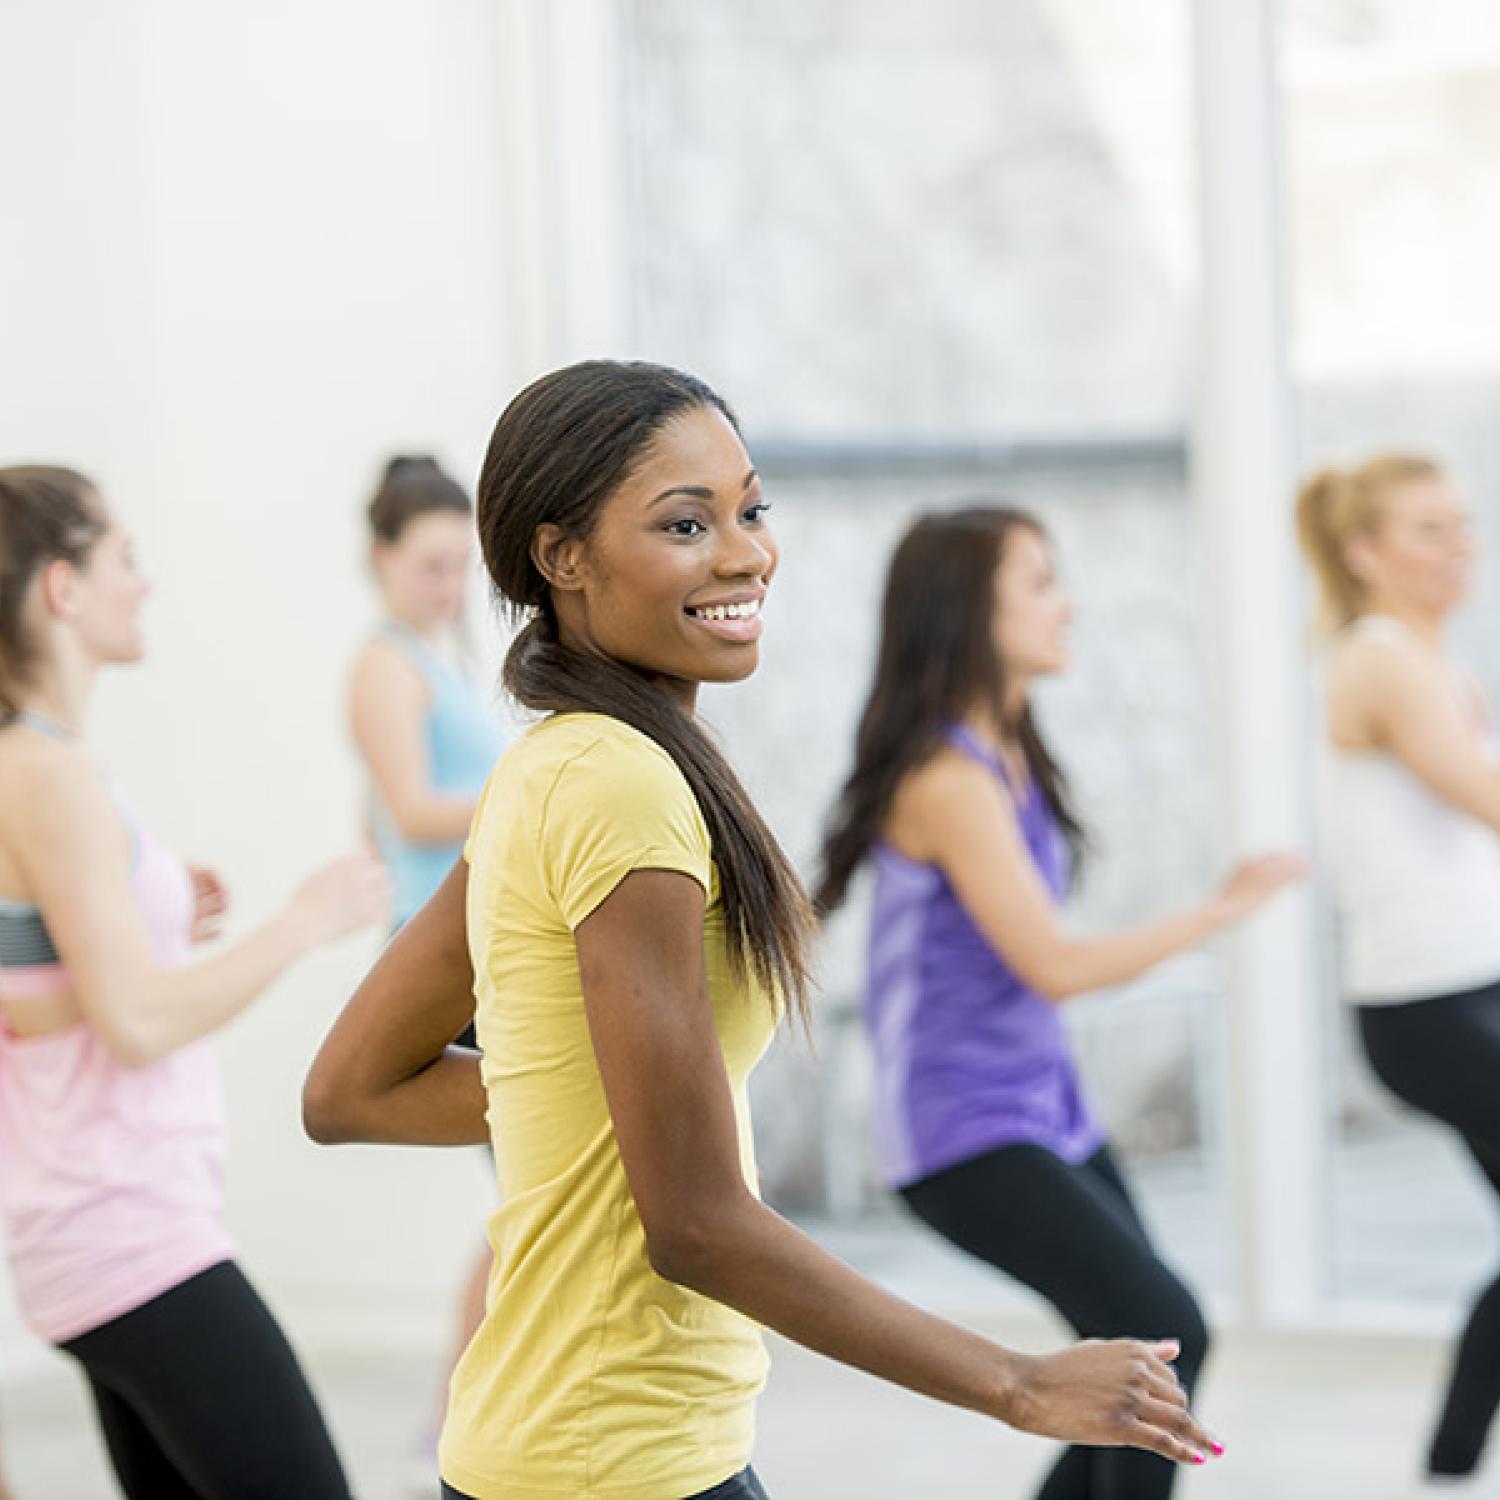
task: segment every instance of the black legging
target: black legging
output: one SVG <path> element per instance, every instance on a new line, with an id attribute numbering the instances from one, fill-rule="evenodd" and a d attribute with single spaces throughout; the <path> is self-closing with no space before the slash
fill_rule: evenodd
<path id="1" fill-rule="evenodd" d="M 1083 1338 L 1176 1339 L 1182 1346 L 1175 1368 L 1184 1388 L 1191 1392 L 1207 1353 L 1209 1336 L 1194 1297 L 1157 1255 L 1107 1146 L 1077 1167 L 1038 1145 L 1006 1146 L 942 1171 L 903 1190 L 901 1195 L 918 1216 L 954 1244 L 1032 1288 L 1046 1298 Z M 1069 1447 L 1051 1471 L 1037 1500 L 1159 1500 L 1171 1493 L 1178 1467 L 1162 1458 L 1135 1450 Z"/>
<path id="2" fill-rule="evenodd" d="M 61 1346 L 82 1364 L 91 1388 L 110 1458 L 127 1500 L 349 1500 L 350 1491 L 326 1427 L 291 1348 L 265 1305 L 232 1261 L 211 1268 L 136 1309 Z"/>
<path id="3" fill-rule="evenodd" d="M 752 1468 L 746 1468 L 718 1485 L 687 1498 L 687 1500 L 770 1500 Z M 471 1500 L 444 1482 L 440 1484 L 441 1500 Z"/>
<path id="4" fill-rule="evenodd" d="M 1397 1005 L 1360 1007 L 1357 1020 L 1366 1052 L 1378 1077 L 1399 1099 L 1456 1129 L 1495 1191 L 1500 1195 L 1500 982 L 1480 989 Z M 1500 1278 L 1499 1274 L 1478 1294 L 1457 1347 L 1446 1396 L 1429 1453 L 1429 1469 L 1436 1475 L 1467 1475 L 1476 1468 L 1500 1399 Z"/>

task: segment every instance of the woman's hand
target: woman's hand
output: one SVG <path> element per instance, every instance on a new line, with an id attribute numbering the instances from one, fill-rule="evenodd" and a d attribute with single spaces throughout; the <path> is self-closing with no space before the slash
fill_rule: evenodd
<path id="1" fill-rule="evenodd" d="M 1310 864 L 1300 853 L 1276 852 L 1255 857 L 1241 862 L 1228 875 L 1220 888 L 1215 903 L 1221 920 L 1225 925 L 1239 921 L 1250 915 L 1285 887 L 1306 877 Z"/>
<path id="2" fill-rule="evenodd" d="M 1129 1446 L 1152 1452 L 1175 1462 L 1202 1465 L 1210 1454 L 1221 1455 L 1224 1447 L 1195 1420 L 1171 1364 L 1181 1350 L 1174 1340 L 1151 1344 L 1133 1340 L 1090 1340 L 1049 1356 L 1015 1356 L 1020 1378 L 1005 1416 L 1008 1422 L 1019 1429 L 1064 1442 L 1103 1447 Z"/>
<path id="3" fill-rule="evenodd" d="M 296 919 L 309 946 L 317 946 L 376 924 L 389 924 L 392 902 L 392 882 L 386 868 L 370 855 L 362 853 L 339 858 L 314 873 L 297 888 L 289 903 L 289 913 Z"/>
<path id="4" fill-rule="evenodd" d="M 190 940 L 195 945 L 215 939 L 221 935 L 222 919 L 229 909 L 229 899 L 227 889 L 222 879 L 216 871 L 202 866 L 188 866 L 188 872 L 191 880 L 194 903 Z"/>

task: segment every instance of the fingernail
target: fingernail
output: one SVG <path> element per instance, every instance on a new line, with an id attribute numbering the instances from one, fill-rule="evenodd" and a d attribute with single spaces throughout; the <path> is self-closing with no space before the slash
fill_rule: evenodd
<path id="1" fill-rule="evenodd" d="M 1204 1465 L 1208 1462 L 1206 1455 L 1200 1453 L 1196 1453 L 1193 1458 L 1193 1462 L 1198 1465 Z"/>
<path id="2" fill-rule="evenodd" d="M 1211 1440 L 1210 1446 L 1215 1456 L 1222 1456 L 1225 1451 L 1224 1445 L 1216 1440 Z"/>

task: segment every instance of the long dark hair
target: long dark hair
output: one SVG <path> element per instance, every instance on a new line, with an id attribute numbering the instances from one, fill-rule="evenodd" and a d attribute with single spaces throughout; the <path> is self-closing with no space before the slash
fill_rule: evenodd
<path id="1" fill-rule="evenodd" d="M 805 1022 L 814 925 L 808 898 L 793 867 L 725 759 L 693 716 L 683 710 L 644 672 L 622 661 L 570 648 L 561 641 L 549 585 L 531 557 L 536 529 L 553 524 L 567 537 L 588 538 L 609 498 L 645 457 L 666 423 L 695 410 L 709 407 L 735 422 L 728 405 L 704 382 L 682 372 L 646 362 L 581 362 L 546 375 L 522 391 L 502 413 L 491 439 L 478 487 L 477 522 L 484 561 L 497 594 L 512 615 L 526 622 L 509 651 L 504 668 L 504 685 L 523 707 L 544 712 L 594 712 L 614 717 L 657 742 L 682 771 L 704 816 L 719 873 L 730 962 L 739 974 L 749 972 Z"/>
<path id="2" fill-rule="evenodd" d="M 36 666 L 37 646 L 25 628 L 24 610 L 31 583 L 48 564 L 62 560 L 82 567 L 105 528 L 105 518 L 90 480 L 70 468 L 46 465 L 0 466 L 0 714 L 17 710 L 17 693 Z"/>
<path id="3" fill-rule="evenodd" d="M 844 901 L 852 877 L 871 849 L 901 780 L 939 749 L 945 729 L 982 705 L 1018 738 L 1030 772 L 1078 858 L 1085 845 L 1084 830 L 1072 811 L 1065 776 L 1049 751 L 1028 705 L 1016 721 L 1006 723 L 1003 672 L 991 636 L 996 574 L 1010 536 L 1019 528 L 1046 538 L 1040 522 L 1024 511 L 1001 507 L 978 507 L 921 517 L 906 533 L 892 558 L 886 584 L 875 678 L 857 731 L 855 763 L 828 822 L 814 901 L 819 913 L 830 913 Z"/>

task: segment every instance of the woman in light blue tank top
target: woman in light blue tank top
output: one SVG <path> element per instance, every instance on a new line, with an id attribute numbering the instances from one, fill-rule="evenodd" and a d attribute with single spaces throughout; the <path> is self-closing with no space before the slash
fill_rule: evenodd
<path id="1" fill-rule="evenodd" d="M 465 491 L 429 457 L 392 458 L 367 511 L 372 534 L 371 559 L 385 617 L 355 659 L 349 703 L 353 736 L 370 778 L 370 831 L 394 881 L 397 927 L 421 909 L 459 857 L 478 797 L 501 747 L 491 700 L 461 668 L 454 649 L 472 572 L 475 540 L 471 504 Z M 478 1254 L 461 1294 L 454 1357 L 467 1343 L 481 1317 L 490 1256 L 487 1244 Z M 428 1451 L 415 1457 L 430 1472 L 436 1424 Z M 457 1040 L 473 1046 L 472 1026 Z"/>
<path id="2" fill-rule="evenodd" d="M 470 501 L 462 488 L 427 457 L 392 459 L 368 510 L 372 534 L 372 563 L 386 618 L 357 656 L 351 683 L 351 723 L 354 739 L 371 777 L 371 829 L 396 885 L 395 917 L 399 926 L 426 901 L 459 856 L 477 798 L 500 748 L 492 704 L 454 660 L 454 634 L 464 610 L 474 551 Z"/>
<path id="3" fill-rule="evenodd" d="M 500 749 L 492 710 L 472 681 L 415 628 L 392 617 L 379 625 L 375 639 L 390 648 L 414 671 L 427 698 L 420 725 L 426 757 L 426 783 L 432 795 L 450 802 L 453 820 L 467 819 Z M 382 796 L 378 785 L 372 797 L 371 824 L 377 847 L 391 871 L 395 888 L 395 916 L 398 925 L 408 919 L 431 895 L 461 853 L 463 838 L 426 841 L 412 834 L 425 830 L 422 810 L 407 808 L 405 825 L 398 818 L 395 799 Z M 390 711 L 401 712 L 412 699 L 398 692 L 391 695 Z M 448 807 L 427 809 L 428 818 L 446 821 Z"/>

